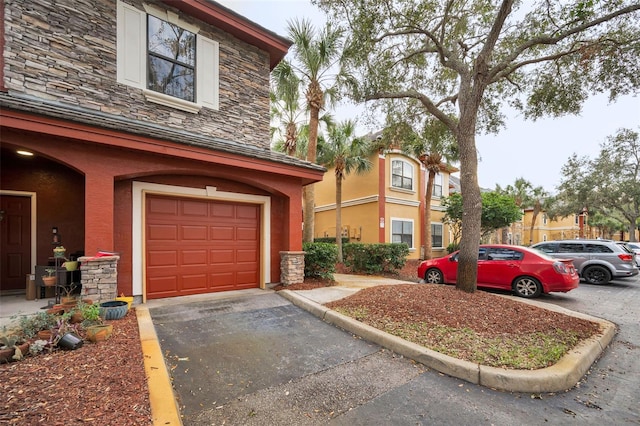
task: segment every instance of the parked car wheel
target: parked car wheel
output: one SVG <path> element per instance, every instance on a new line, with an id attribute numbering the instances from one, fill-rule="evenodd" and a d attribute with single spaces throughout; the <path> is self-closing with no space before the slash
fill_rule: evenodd
<path id="1" fill-rule="evenodd" d="M 592 284 L 606 284 L 610 282 L 612 277 L 610 272 L 604 267 L 600 266 L 592 266 L 587 268 L 583 272 L 583 277 L 587 283 Z"/>
<path id="2" fill-rule="evenodd" d="M 441 284 L 444 282 L 444 278 L 442 272 L 437 269 L 433 268 L 426 271 L 425 275 L 424 280 L 426 283 L 435 284 Z"/>
<path id="3" fill-rule="evenodd" d="M 516 279 L 513 286 L 513 290 L 517 296 L 527 298 L 531 298 L 538 297 L 542 292 L 542 286 L 540 282 L 534 278 L 526 276 L 524 276 Z"/>

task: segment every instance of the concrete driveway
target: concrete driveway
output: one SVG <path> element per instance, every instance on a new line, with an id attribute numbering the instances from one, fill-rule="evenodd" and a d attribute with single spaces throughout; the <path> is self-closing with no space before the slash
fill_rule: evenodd
<path id="1" fill-rule="evenodd" d="M 396 359 L 393 354 L 322 321 L 273 292 L 247 292 L 240 296 L 185 304 L 172 304 L 149 309 L 170 372 L 185 425 L 244 424 L 260 424 L 265 425 L 324 424 L 330 419 L 410 381 L 426 369 L 408 359 Z"/>
<path id="2" fill-rule="evenodd" d="M 565 424 L 573 422 L 584 424 L 599 424 L 613 420 L 615 424 L 638 424 L 637 409 L 621 407 L 605 411 L 575 399 L 575 390 L 555 394 L 500 392 L 443 374 L 327 323 L 268 289 L 154 301 L 147 306 L 170 374 L 184 425 L 306 425 L 325 424 L 346 425 L 485 424 L 506 425 Z M 304 292 L 311 299 L 323 303 L 358 291 L 364 285 L 361 279 L 354 278 L 354 282 L 346 282 L 338 288 Z M 368 278 L 366 286 L 390 283 Z"/>

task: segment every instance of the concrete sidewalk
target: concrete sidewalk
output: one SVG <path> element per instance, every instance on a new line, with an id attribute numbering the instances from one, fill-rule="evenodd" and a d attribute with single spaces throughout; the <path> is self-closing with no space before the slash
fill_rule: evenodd
<path id="1" fill-rule="evenodd" d="M 506 391 L 539 393 L 560 391 L 573 387 L 587 371 L 614 337 L 615 325 L 607 321 L 577 313 L 545 303 L 519 298 L 515 300 L 566 314 L 588 319 L 600 323 L 602 328 L 601 334 L 575 348 L 553 367 L 533 371 L 511 370 L 488 367 L 449 357 L 383 332 L 326 308 L 323 304 L 349 296 L 364 288 L 382 285 L 416 284 L 382 277 L 335 274 L 336 286 L 305 290 L 281 290 L 278 294 L 297 306 L 311 313 L 325 322 L 336 326 L 406 357 L 414 360 L 443 373 L 476 384 Z M 181 425 L 181 419 L 174 395 L 168 371 L 149 310 L 164 305 L 180 305 L 249 295 L 272 294 L 272 290 L 250 290 L 154 301 L 136 307 L 139 321 L 154 424 Z"/>

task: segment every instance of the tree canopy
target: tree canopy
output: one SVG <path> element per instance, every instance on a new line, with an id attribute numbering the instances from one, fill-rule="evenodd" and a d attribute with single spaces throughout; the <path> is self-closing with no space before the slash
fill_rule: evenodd
<path id="1" fill-rule="evenodd" d="M 352 76 L 350 94 L 357 101 L 374 101 L 383 113 L 391 113 L 413 122 L 415 129 L 423 128 L 425 121 L 434 117 L 446 126 L 455 138 L 460 156 L 460 179 L 464 202 L 457 288 L 467 291 L 475 291 L 482 205 L 477 173 L 478 155 L 474 136 L 481 131 L 497 131 L 505 122 L 500 108 L 504 102 L 522 111 L 530 118 L 579 112 L 583 102 L 592 93 L 607 92 L 611 100 L 623 94 L 634 93 L 640 86 L 640 4 L 632 0 L 576 0 L 527 2 L 512 0 L 314 0 L 333 20 L 348 27 L 349 39 L 345 52 L 347 70 Z"/>
<path id="2" fill-rule="evenodd" d="M 560 214 L 567 215 L 581 212 L 585 207 L 590 215 L 598 213 L 602 216 L 617 219 L 624 223 L 631 240 L 635 242 L 635 234 L 640 216 L 640 139 L 638 131 L 627 129 L 620 129 L 616 134 L 609 137 L 607 141 L 603 143 L 598 157 L 594 159 L 573 155 L 563 167 L 562 172 L 563 176 L 559 188 L 560 192 L 558 197 L 561 202 L 558 208 Z M 603 218 L 596 223 L 606 223 Z M 612 227 L 612 223 L 607 223 L 608 228 Z"/>
<path id="3" fill-rule="evenodd" d="M 522 212 L 512 196 L 493 191 L 491 192 L 482 192 L 482 203 L 481 222 L 482 236 L 487 235 L 497 230 L 508 226 L 522 218 Z M 463 196 L 459 193 L 454 193 L 447 197 L 442 201 L 445 208 L 445 215 L 443 221 L 451 226 L 455 229 L 461 229 L 464 214 L 463 211 Z"/>

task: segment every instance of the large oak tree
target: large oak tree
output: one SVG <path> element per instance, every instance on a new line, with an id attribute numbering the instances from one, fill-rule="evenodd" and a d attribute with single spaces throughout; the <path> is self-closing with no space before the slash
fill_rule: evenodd
<path id="1" fill-rule="evenodd" d="M 386 109 L 406 111 L 406 116 L 419 120 L 432 116 L 443 122 L 455 137 L 460 157 L 463 215 L 457 288 L 472 292 L 476 289 L 478 247 L 480 240 L 481 199 L 477 176 L 478 155 L 474 138 L 479 131 L 497 131 L 504 123 L 499 107 L 505 103 L 522 110 L 528 118 L 579 112 L 583 102 L 591 93 L 608 92 L 611 99 L 624 94 L 633 93 L 640 87 L 640 3 L 630 0 L 541 0 L 537 1 L 491 0 L 314 0 L 332 19 L 345 25 L 350 33 L 350 42 L 345 52 L 350 59 L 349 70 L 355 77 L 352 83 L 352 96 L 359 101 L 375 100 Z"/>

